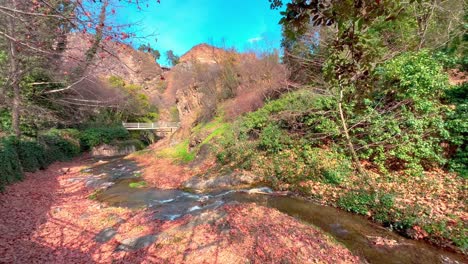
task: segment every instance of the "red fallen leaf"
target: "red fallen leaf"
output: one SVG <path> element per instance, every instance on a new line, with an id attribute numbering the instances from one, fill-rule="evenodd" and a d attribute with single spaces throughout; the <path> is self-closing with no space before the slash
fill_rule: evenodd
<path id="1" fill-rule="evenodd" d="M 428 236 L 428 234 L 424 229 L 423 230 L 420 226 L 416 225 L 411 229 L 413 229 L 415 233 L 414 232 L 414 237 L 417 241 L 417 239 L 422 239 Z"/>

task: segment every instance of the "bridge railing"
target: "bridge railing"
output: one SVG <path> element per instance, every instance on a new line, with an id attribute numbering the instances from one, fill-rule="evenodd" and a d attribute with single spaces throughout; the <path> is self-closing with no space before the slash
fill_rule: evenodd
<path id="1" fill-rule="evenodd" d="M 162 129 L 167 128 L 176 129 L 180 127 L 180 123 L 178 122 L 165 122 L 145 123 L 130 123 L 122 122 L 122 124 L 125 128 L 130 129 Z"/>

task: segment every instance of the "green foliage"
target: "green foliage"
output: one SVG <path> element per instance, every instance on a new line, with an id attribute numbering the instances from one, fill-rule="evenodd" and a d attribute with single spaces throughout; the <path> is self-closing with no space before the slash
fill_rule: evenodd
<path id="1" fill-rule="evenodd" d="M 168 50 L 166 53 L 167 62 L 172 66 L 174 66 L 178 64 L 180 59 L 180 57 L 174 54 L 175 53 L 171 50 Z"/>
<path id="2" fill-rule="evenodd" d="M 388 212 L 393 208 L 394 204 L 394 196 L 391 194 L 380 194 L 372 192 L 362 190 L 360 191 L 352 191 L 347 193 L 339 198 L 338 202 L 338 206 L 348 211 L 364 215 L 371 214 L 374 219 L 380 222 L 389 222 L 389 217 Z"/>
<path id="3" fill-rule="evenodd" d="M 283 149 L 289 144 L 290 140 L 289 136 L 280 129 L 277 125 L 273 124 L 269 124 L 263 130 L 260 136 L 259 141 L 258 147 L 262 150 L 273 153 L 277 153 Z"/>
<path id="4" fill-rule="evenodd" d="M 432 54 L 427 49 L 419 52 L 410 52 L 404 53 L 384 64 L 381 70 L 381 76 L 388 86 L 385 87 L 387 94 L 394 93 L 398 99 L 413 99 L 417 110 L 428 111 L 424 107 L 425 101 L 439 98 L 448 86 L 448 77 L 444 72 L 441 64 L 433 58 Z"/>
<path id="5" fill-rule="evenodd" d="M 11 112 L 6 108 L 0 108 L 0 131 L 5 131 L 3 132 L 10 131 L 11 127 Z"/>
<path id="6" fill-rule="evenodd" d="M 272 162 L 266 162 L 261 165 L 267 172 L 266 174 L 271 175 L 276 178 L 270 180 L 277 182 L 282 182 L 290 184 L 299 184 L 304 181 L 309 180 L 320 181 L 331 184 L 338 185 L 349 176 L 352 171 L 350 162 L 347 157 L 333 150 L 328 150 L 312 147 L 305 142 L 298 141 L 293 147 L 272 156 L 267 156 Z"/>
<path id="7" fill-rule="evenodd" d="M 63 130 L 53 129 L 44 133 L 43 133 L 38 136 L 38 142 L 42 144 L 45 148 L 46 165 L 58 160 L 63 161 L 69 160 L 74 157 L 80 153 L 80 145 L 78 136 L 79 132 L 76 130 Z"/>
<path id="8" fill-rule="evenodd" d="M 71 129 L 58 130 L 53 129 L 39 135 L 37 141 L 31 140 L 18 140 L 14 137 L 6 137 L 0 139 L 0 191 L 3 190 L 4 186 L 19 180 L 23 179 L 23 171 L 29 172 L 33 172 L 39 169 L 43 169 L 53 162 L 68 160 L 80 153 L 80 148 L 78 138 L 79 131 Z"/>
<path id="9" fill-rule="evenodd" d="M 138 85 L 126 83 L 124 79 L 118 76 L 112 76 L 107 79 L 110 86 L 117 90 L 121 94 L 124 96 L 124 103 L 115 108 L 101 110 L 99 114 L 94 117 L 95 123 L 105 123 L 107 124 L 118 123 L 122 121 L 143 122 L 153 122 L 159 119 L 159 113 L 157 107 L 151 104 L 149 97 L 143 92 L 143 88 Z"/>
<path id="10" fill-rule="evenodd" d="M 332 137 L 339 135 L 339 131 L 334 119 L 328 115 L 333 112 L 333 101 L 328 97 L 319 95 L 307 90 L 301 90 L 296 92 L 285 94 L 280 99 L 269 102 L 256 111 L 248 114 L 242 118 L 234 127 L 239 127 L 238 131 L 232 130 L 233 133 L 227 134 L 221 142 L 223 146 L 221 151 L 217 154 L 218 161 L 249 170 L 256 162 L 256 169 L 266 176 L 273 185 L 281 182 L 295 185 L 305 180 L 317 180 L 332 184 L 339 184 L 351 174 L 351 164 L 346 156 L 331 148 L 327 150 L 313 147 L 324 143 L 316 135 L 325 135 Z M 305 133 L 306 137 L 299 137 L 295 135 L 296 131 L 300 136 Z"/>
<path id="11" fill-rule="evenodd" d="M 449 141 L 455 149 L 449 161 L 449 167 L 453 170 L 457 172 L 464 178 L 468 178 L 468 145 L 467 141 L 468 135 L 468 84 L 466 82 L 458 86 L 445 90 L 445 99 L 447 103 L 452 105 L 452 110 L 447 114 L 446 126 L 450 133 Z"/>
<path id="12" fill-rule="evenodd" d="M 46 151 L 44 146 L 35 141 L 20 141 L 18 145 L 19 145 L 18 150 L 17 150 L 21 165 L 24 171 L 29 172 L 34 172 L 40 169 L 46 168 L 49 165 L 46 156 Z"/>
<path id="13" fill-rule="evenodd" d="M 158 60 L 159 59 L 161 55 L 159 51 L 152 48 L 150 44 L 143 44 L 139 46 L 138 50 L 141 51 L 151 54 L 154 58 L 156 60 Z"/>
<path id="14" fill-rule="evenodd" d="M 468 230 L 463 220 L 458 219 L 456 227 L 454 227 L 445 220 L 435 222 L 424 225 L 424 230 L 433 236 L 438 237 L 442 237 L 450 240 L 464 252 L 466 253 L 468 249 Z"/>
<path id="15" fill-rule="evenodd" d="M 351 132 L 363 147 L 359 151 L 360 156 L 371 160 L 378 164 L 382 171 L 404 169 L 413 174 L 419 174 L 426 168 L 437 165 L 441 165 L 445 162 L 440 144 L 448 135 L 443 118 L 448 109 L 440 102 L 440 98 L 448 86 L 448 79 L 441 66 L 431 55 L 427 50 L 416 53 L 405 53 L 386 63 L 378 69 L 377 74 L 382 81 L 378 90 L 373 100 L 364 100 L 363 112 L 352 115 L 351 123 L 362 123 L 363 116 L 368 124 L 357 126 Z"/>
<path id="16" fill-rule="evenodd" d="M 362 192 L 351 192 L 339 198 L 338 205 L 348 211 L 364 215 L 368 214 L 375 202 L 375 194 L 370 194 L 366 192 L 360 191 Z"/>
<path id="17" fill-rule="evenodd" d="M 118 147 L 120 151 L 128 147 L 134 146 L 136 149 L 137 150 L 141 150 L 145 148 L 145 146 L 141 140 L 135 139 L 128 139 L 130 140 L 116 141 L 115 140 L 111 143 L 114 145 Z"/>
<path id="18" fill-rule="evenodd" d="M 284 94 L 280 99 L 271 101 L 266 104 L 261 108 L 254 112 L 247 114 L 242 120 L 242 128 L 246 131 L 256 130 L 260 130 L 264 128 L 268 125 L 271 120 L 271 116 L 280 112 L 287 111 L 295 111 L 293 112 L 307 111 L 314 107 L 318 105 L 325 104 L 322 97 L 318 96 L 311 91 L 306 90 L 302 90 L 297 92 Z"/>
<path id="19" fill-rule="evenodd" d="M 84 149 L 89 149 L 96 146 L 103 144 L 108 144 L 114 141 L 125 140 L 130 139 L 130 134 L 124 127 L 120 126 L 115 126 L 113 127 L 95 127 L 86 129 L 82 131 L 80 136 L 80 140 Z"/>
<path id="20" fill-rule="evenodd" d="M 16 150 L 17 140 L 11 136 L 7 138 L 1 138 L 0 141 L 0 191 L 3 191 L 6 185 L 23 179 L 23 172 L 21 167 L 19 158 Z"/>

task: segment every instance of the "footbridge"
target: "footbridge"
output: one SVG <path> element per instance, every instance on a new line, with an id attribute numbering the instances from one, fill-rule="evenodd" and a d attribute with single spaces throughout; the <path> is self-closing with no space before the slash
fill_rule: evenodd
<path id="1" fill-rule="evenodd" d="M 127 129 L 128 130 L 155 130 L 155 132 L 162 133 L 172 133 L 176 131 L 180 126 L 180 122 L 165 122 L 145 123 L 130 123 L 122 122 L 123 127 Z"/>

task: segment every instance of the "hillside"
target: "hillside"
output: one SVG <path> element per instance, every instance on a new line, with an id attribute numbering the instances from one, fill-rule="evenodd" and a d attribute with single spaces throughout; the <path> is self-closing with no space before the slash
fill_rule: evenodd
<path id="1" fill-rule="evenodd" d="M 160 66 L 151 55 L 151 54 L 136 50 L 129 45 L 119 42 L 103 40 L 102 46 L 97 53 L 93 64 L 88 70 L 87 74 L 100 78 L 107 78 L 111 76 L 117 76 L 124 77 L 126 81 L 142 86 L 147 90 L 159 83 L 163 71 Z M 69 71 L 77 66 L 78 61 L 70 58 L 83 58 L 85 53 L 90 47 L 93 39 L 92 35 L 80 33 L 70 33 L 67 38 L 68 46 L 64 54 L 63 69 Z"/>

